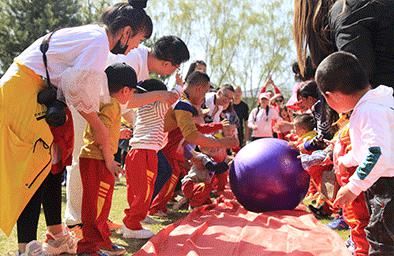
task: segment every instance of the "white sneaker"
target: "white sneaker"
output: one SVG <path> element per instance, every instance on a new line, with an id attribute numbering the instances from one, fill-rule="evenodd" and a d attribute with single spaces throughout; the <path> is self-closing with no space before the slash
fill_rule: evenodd
<path id="1" fill-rule="evenodd" d="M 25 253 L 19 254 L 22 256 L 43 256 L 45 255 L 42 247 L 41 243 L 35 240 L 34 240 L 30 242 L 26 245 Z"/>
<path id="2" fill-rule="evenodd" d="M 127 227 L 123 226 L 122 229 L 123 238 L 127 238 L 144 239 L 148 239 L 154 236 L 155 234 L 151 231 L 147 229 L 135 230 L 128 229 Z"/>
<path id="3" fill-rule="evenodd" d="M 161 210 L 159 210 L 155 213 L 150 215 L 153 216 L 164 217 L 168 217 L 167 213 Z"/>
<path id="4" fill-rule="evenodd" d="M 56 235 L 56 236 L 49 232 L 47 232 L 46 236 L 47 236 L 46 240 L 43 245 L 43 250 L 46 256 L 47 255 L 59 255 L 63 253 L 74 254 L 78 253 L 77 252 L 77 247 L 78 239 L 70 234 L 65 228 L 62 234 L 60 234 Z"/>
<path id="5" fill-rule="evenodd" d="M 149 216 L 146 216 L 144 220 L 141 221 L 142 223 L 147 224 L 159 224 L 160 222 L 156 220 Z"/>

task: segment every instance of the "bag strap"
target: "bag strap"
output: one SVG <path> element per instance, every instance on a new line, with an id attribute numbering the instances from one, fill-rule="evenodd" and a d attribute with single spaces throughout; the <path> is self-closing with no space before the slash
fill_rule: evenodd
<path id="1" fill-rule="evenodd" d="M 49 42 L 52 36 L 56 30 L 53 31 L 45 36 L 40 46 L 40 51 L 42 52 L 43 56 L 43 60 L 46 72 L 47 80 L 48 87 L 53 87 L 52 82 L 51 84 L 48 68 L 48 63 L 47 56 L 46 54 L 49 48 Z"/>

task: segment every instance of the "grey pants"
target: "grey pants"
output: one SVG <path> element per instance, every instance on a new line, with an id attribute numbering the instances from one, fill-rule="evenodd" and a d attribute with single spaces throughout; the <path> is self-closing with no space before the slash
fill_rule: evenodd
<path id="1" fill-rule="evenodd" d="M 366 192 L 366 196 L 368 207 L 370 214 L 370 220 L 368 225 L 366 228 L 367 238 L 370 245 L 369 255 L 387 255 L 394 256 L 394 177 L 382 177 L 370 188 Z"/>

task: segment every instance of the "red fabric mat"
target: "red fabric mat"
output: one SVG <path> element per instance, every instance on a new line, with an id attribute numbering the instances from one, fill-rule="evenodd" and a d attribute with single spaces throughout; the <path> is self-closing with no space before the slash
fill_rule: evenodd
<path id="1" fill-rule="evenodd" d="M 351 255 L 345 247 L 344 242 L 336 233 L 317 221 L 312 214 L 307 213 L 301 206 L 291 211 L 285 211 L 269 212 L 260 214 L 247 211 L 234 199 L 231 193 L 227 193 L 226 197 L 222 197 L 214 204 L 196 209 L 184 218 L 168 226 L 151 239 L 134 255 L 187 255 L 191 256 L 198 255 L 243 255 L 247 256 L 258 255 L 268 255 L 272 256 L 287 255 L 328 255 L 332 256 Z"/>

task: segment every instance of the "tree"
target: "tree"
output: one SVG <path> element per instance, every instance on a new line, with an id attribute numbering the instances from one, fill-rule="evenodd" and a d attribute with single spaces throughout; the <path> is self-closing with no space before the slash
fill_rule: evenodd
<path id="1" fill-rule="evenodd" d="M 261 85 L 271 74 L 278 85 L 286 84 L 289 76 L 283 74 L 290 73 L 290 64 L 292 60 L 291 43 L 291 21 L 292 15 L 285 0 L 256 1 L 250 0 L 224 0 L 169 0 L 165 1 L 155 0 L 150 0 L 148 4 L 148 10 L 154 22 L 156 33 L 161 35 L 170 33 L 181 37 L 191 48 L 196 49 L 204 53 L 205 60 L 208 65 L 208 71 L 212 81 L 218 85 L 229 82 L 235 85 L 241 85 L 244 91 L 250 92 L 248 97 L 255 97 Z M 195 53 L 191 52 L 192 58 Z"/>
<path id="2" fill-rule="evenodd" d="M 57 28 L 81 25 L 83 21 L 82 17 L 79 11 L 81 7 L 79 0 L 7 0 L 0 5 L 0 11 L 1 13 L 0 20 L 0 50 L 1 69 L 5 71 L 13 61 L 13 59 L 38 38 Z"/>

